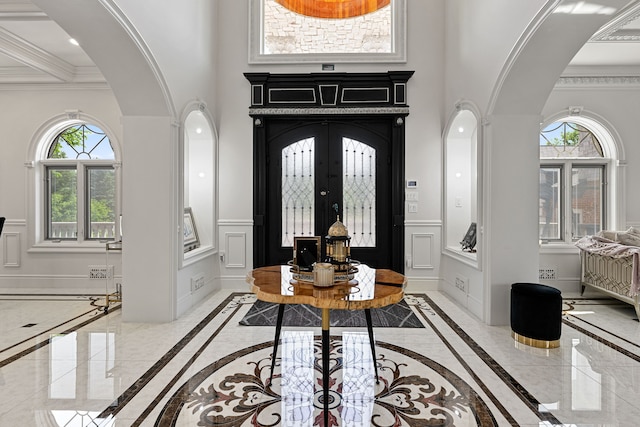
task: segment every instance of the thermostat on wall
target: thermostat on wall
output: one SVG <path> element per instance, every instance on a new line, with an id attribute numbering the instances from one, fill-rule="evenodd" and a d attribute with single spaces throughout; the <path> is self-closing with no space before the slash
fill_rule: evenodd
<path id="1" fill-rule="evenodd" d="M 418 187 L 418 183 L 417 180 L 407 180 L 406 183 L 407 188 L 416 188 Z"/>

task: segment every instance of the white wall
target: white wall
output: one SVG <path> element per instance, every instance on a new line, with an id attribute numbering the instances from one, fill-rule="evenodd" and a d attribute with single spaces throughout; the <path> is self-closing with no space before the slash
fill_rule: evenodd
<path id="1" fill-rule="evenodd" d="M 30 145 L 38 142 L 33 140 L 39 129 L 52 118 L 64 115 L 66 110 L 78 110 L 88 116 L 96 118 L 109 129 L 113 143 L 122 143 L 123 137 L 118 106 L 110 89 L 105 84 L 93 84 L 67 91 L 60 86 L 52 86 L 48 89 L 35 86 L 0 86 L 0 127 L 3 131 L 0 173 L 0 215 L 7 218 L 0 242 L 0 287 L 25 289 L 32 288 L 43 288 L 81 290 L 90 290 L 98 293 L 105 292 L 105 280 L 88 280 L 88 265 L 105 265 L 105 250 L 89 253 L 34 252 L 30 246 L 28 237 L 33 231 L 34 214 L 29 210 L 34 184 L 30 179 L 33 171 L 24 164 L 35 159 L 29 157 Z M 116 255 L 113 260 L 117 261 L 120 257 Z"/>
<path id="2" fill-rule="evenodd" d="M 383 72 L 393 70 L 416 70 L 408 85 L 408 99 L 410 114 L 406 122 L 406 151 L 411 154 L 406 156 L 406 178 L 419 181 L 418 213 L 406 214 L 405 246 L 409 249 L 406 271 L 411 284 L 421 283 L 425 286 L 433 286 L 438 276 L 441 212 L 441 147 L 440 140 L 442 117 L 443 75 L 444 1 L 408 0 L 408 62 L 404 64 L 336 64 L 335 72 Z M 219 126 L 220 158 L 220 246 L 226 257 L 237 257 L 225 247 L 229 241 L 237 243 L 238 259 L 245 257 L 243 262 L 223 262 L 222 275 L 227 283 L 243 284 L 247 270 L 253 267 L 251 238 L 253 177 L 252 159 L 253 135 L 252 123 L 248 113 L 250 102 L 249 82 L 243 76 L 242 72 L 265 72 L 280 73 L 321 72 L 320 64 L 256 65 L 248 65 L 248 2 L 223 1 L 218 4 L 220 20 L 220 49 L 217 79 L 219 94 L 216 108 Z M 418 246 L 437 244 L 434 251 L 418 254 L 417 267 L 413 269 L 411 249 L 416 240 Z M 425 233 L 430 237 L 423 239 Z"/>
<path id="3" fill-rule="evenodd" d="M 147 48 L 133 56 L 135 44 L 126 38 L 119 23 L 105 21 L 108 13 L 95 14 L 97 8 L 110 2 L 35 1 L 74 35 L 74 29 L 87 38 L 84 46 L 108 79 L 115 96 L 108 91 L 57 91 L 4 90 L 0 99 L 0 120 L 5 136 L 0 185 L 0 211 L 10 219 L 6 231 L 20 234 L 10 242 L 21 242 L 28 227 L 24 178 L 25 146 L 39 124 L 66 108 L 77 108 L 102 118 L 123 135 L 125 186 L 125 228 L 133 244 L 124 250 L 125 292 L 137 301 L 130 305 L 129 320 L 172 320 L 179 312 L 177 300 L 193 275 L 218 273 L 199 264 L 178 272 L 177 226 L 180 220 L 176 205 L 178 179 L 177 154 L 179 127 L 176 113 L 196 99 L 201 99 L 213 113 L 219 133 L 219 245 L 223 259 L 220 275 L 225 285 L 243 285 L 246 272 L 252 267 L 252 125 L 248 115 L 249 85 L 242 72 L 320 72 L 320 64 L 248 65 L 248 1 L 197 1 L 182 3 L 178 11 L 170 0 L 120 0 L 115 3 L 127 13 L 131 25 Z M 441 133 L 446 117 L 458 100 L 469 100 L 479 107 L 486 124 L 482 161 L 485 167 L 485 195 L 483 203 L 488 235 L 483 247 L 483 271 L 454 264 L 448 270 L 472 277 L 482 275 L 483 281 L 469 283 L 472 300 L 487 299 L 483 312 L 488 323 L 503 323 L 508 313 L 508 286 L 514 279 L 537 277 L 538 260 L 536 211 L 537 177 L 537 136 L 542 106 L 555 78 L 538 79 L 527 61 L 537 58 L 536 47 L 547 52 L 554 46 L 553 65 L 558 75 L 580 44 L 606 17 L 567 17 L 580 31 L 556 17 L 548 25 L 566 30 L 561 44 L 546 43 L 547 37 L 510 57 L 519 38 L 542 7 L 553 2 L 540 0 L 523 2 L 488 0 L 481 2 L 408 0 L 408 62 L 404 64 L 336 64 L 336 72 L 416 70 L 408 85 L 410 112 L 406 126 L 406 178 L 418 181 L 418 213 L 406 214 L 405 248 L 410 286 L 425 290 L 440 282 L 440 250 L 442 238 L 442 164 Z M 616 125 L 625 142 L 632 141 L 638 95 L 588 90 L 582 98 L 555 90 L 545 108 L 546 114 L 576 103 L 597 112 Z M 70 261 L 63 255 L 31 254 L 21 245 L 19 266 L 1 267 L 2 278 L 51 281 L 62 278 L 83 280 L 85 265 L 103 256 L 87 254 Z M 628 196 L 627 225 L 640 224 L 638 201 Z M 631 165 L 638 149 L 627 143 L 629 182 L 634 182 L 638 172 Z M 144 209 L 157 213 L 150 225 L 160 231 L 157 239 L 149 240 Z M 537 92 L 535 103 L 520 95 L 519 88 Z M 148 190 L 161 184 L 168 191 L 151 196 Z M 511 101 L 520 113 L 508 116 Z M 166 261 L 167 265 L 158 271 L 151 268 Z M 498 100 L 498 111 L 492 111 L 492 100 Z M 150 156 L 159 146 L 164 150 L 155 157 Z M 608 0 L 604 3 L 621 4 L 624 0 Z M 218 263 L 214 256 L 202 263 Z M 140 170 L 152 173 L 140 177 Z M 158 162 L 148 169 L 149 160 Z M 514 179 L 523 180 L 514 188 Z"/>
<path id="4" fill-rule="evenodd" d="M 180 3 L 178 8 L 174 0 L 116 0 L 116 4 L 120 7 L 137 30 L 143 37 L 160 70 L 168 88 L 176 111 L 182 111 L 186 104 L 196 98 L 201 99 L 211 107 L 215 104 L 212 97 L 215 81 L 215 65 L 218 40 L 216 36 L 217 8 L 218 1 L 204 0 L 192 0 Z"/>
<path id="5" fill-rule="evenodd" d="M 123 171 L 124 178 L 123 211 L 125 234 L 122 256 L 123 272 L 123 319 L 138 321 L 169 321 L 177 316 L 177 289 L 190 278 L 189 274 L 177 275 L 182 252 L 177 235 L 182 217 L 177 200 L 179 176 L 179 112 L 196 99 L 204 105 L 214 105 L 216 44 L 215 29 L 217 2 L 203 0 L 187 2 L 176 8 L 173 2 L 110 1 L 78 2 L 66 0 L 51 2 L 36 0 L 36 4 L 71 35 L 79 40 L 83 48 L 94 61 L 108 81 L 117 103 L 109 105 L 118 109 L 119 124 L 122 128 L 124 154 Z M 38 261 L 38 265 L 49 271 L 63 268 L 65 277 L 73 276 L 77 267 L 57 262 L 56 255 L 44 255 Z M 64 105 L 64 99 L 76 88 L 71 87 L 69 92 L 58 92 L 58 105 Z M 210 254 L 207 259 L 199 259 L 195 264 L 208 263 L 215 266 L 215 254 Z M 199 268 L 208 273 L 207 282 L 214 282 L 215 270 Z M 30 108 L 37 109 L 40 101 L 34 98 Z M 30 222 L 10 221 L 28 228 Z M 74 259 L 83 259 L 88 255 L 82 254 Z M 28 134 L 21 134 L 19 139 L 26 138 Z"/>
<path id="6" fill-rule="evenodd" d="M 472 2 L 461 0 L 446 0 L 446 49 L 445 66 L 446 106 L 451 108 L 458 99 L 468 99 L 473 101 L 485 112 L 491 95 L 497 82 L 497 78 L 516 42 L 535 15 L 547 1 L 543 0 L 512 1 L 506 0 L 487 0 Z"/>
<path id="7" fill-rule="evenodd" d="M 640 82 L 636 79 L 622 78 L 614 86 L 611 79 L 596 80 L 590 79 L 575 79 L 573 84 L 558 84 L 551 94 L 542 112 L 545 118 L 567 111 L 569 106 L 583 106 L 583 115 L 587 115 L 603 121 L 616 138 L 622 157 L 619 165 L 613 165 L 618 171 L 618 201 L 623 211 L 615 218 L 608 218 L 615 221 L 612 227 L 622 231 L 630 226 L 640 226 L 640 200 L 635 195 L 634 183 L 640 181 L 640 171 L 637 165 L 640 158 L 640 146 L 637 142 L 637 125 L 640 108 Z M 574 246 L 556 245 L 541 245 L 540 268 L 556 268 L 556 280 L 550 280 L 545 282 L 561 289 L 575 292 L 579 290 L 579 267 L 578 250 Z M 608 191 L 614 192 L 613 185 L 608 185 Z"/>
<path id="8" fill-rule="evenodd" d="M 490 324 L 509 324 L 509 284 L 520 281 L 538 281 L 537 214 L 538 172 L 537 141 L 542 108 L 556 81 L 571 59 L 592 34 L 608 20 L 608 16 L 564 13 L 552 13 L 558 2 L 508 2 L 501 0 L 490 0 L 480 4 L 458 1 L 447 2 L 446 106 L 450 111 L 458 100 L 468 100 L 479 106 L 484 116 L 483 167 L 483 244 L 479 251 L 483 252 L 483 286 L 485 294 L 484 320 Z M 616 8 L 624 6 L 626 0 L 605 0 L 606 5 Z M 545 58 L 543 67 L 539 58 Z"/>

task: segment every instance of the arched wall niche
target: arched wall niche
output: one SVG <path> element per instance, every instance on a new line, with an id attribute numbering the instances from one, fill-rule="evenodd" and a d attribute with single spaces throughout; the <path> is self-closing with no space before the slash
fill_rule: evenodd
<path id="1" fill-rule="evenodd" d="M 468 102 L 459 102 L 451 116 L 443 138 L 443 153 L 444 157 L 443 180 L 444 185 L 443 198 L 443 216 L 444 220 L 443 247 L 444 253 L 448 254 L 474 266 L 478 266 L 478 254 L 477 250 L 481 237 L 481 187 L 480 183 L 481 157 L 479 115 L 478 109 L 472 104 Z M 476 223 L 476 235 L 477 243 L 472 251 L 462 249 L 461 243 L 472 223 Z"/>
<path id="2" fill-rule="evenodd" d="M 182 223 L 182 245 L 184 249 L 183 263 L 193 261 L 215 249 L 216 239 L 215 227 L 217 214 L 217 137 L 211 116 L 203 103 L 194 102 L 185 111 L 183 122 L 183 131 L 181 137 L 181 149 L 183 173 L 179 174 L 182 180 L 181 186 L 182 194 L 180 210 L 185 215 L 185 219 Z M 192 215 L 193 223 L 197 237 L 197 244 L 190 243 L 192 239 L 188 229 L 188 210 Z"/>

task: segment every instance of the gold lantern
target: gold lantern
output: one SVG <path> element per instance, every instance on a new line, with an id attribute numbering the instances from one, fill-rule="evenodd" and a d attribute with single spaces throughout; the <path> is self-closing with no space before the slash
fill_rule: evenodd
<path id="1" fill-rule="evenodd" d="M 341 272 L 348 273 L 350 269 L 351 256 L 350 251 L 350 238 L 346 226 L 341 222 L 338 215 L 336 222 L 329 228 L 327 236 L 325 237 L 326 243 L 326 261 L 336 266 L 335 269 L 336 273 Z"/>

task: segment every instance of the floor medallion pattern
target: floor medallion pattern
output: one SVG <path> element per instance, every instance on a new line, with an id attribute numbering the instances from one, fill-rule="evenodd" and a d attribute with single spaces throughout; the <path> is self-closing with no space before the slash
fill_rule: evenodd
<path id="1" fill-rule="evenodd" d="M 324 417 L 322 395 L 322 373 L 320 336 L 314 336 L 312 331 L 284 331 L 282 338 L 273 379 L 269 381 L 273 341 L 243 349 L 207 366 L 184 383 L 170 399 L 161 412 L 156 422 L 156 426 L 322 426 Z M 496 422 L 485 404 L 469 385 L 456 375 L 441 365 L 421 355 L 384 342 L 377 341 L 377 359 L 379 382 L 376 383 L 367 333 L 345 332 L 342 336 L 331 336 L 329 419 L 329 426 L 368 426 L 385 427 L 408 426 L 495 426 Z"/>

